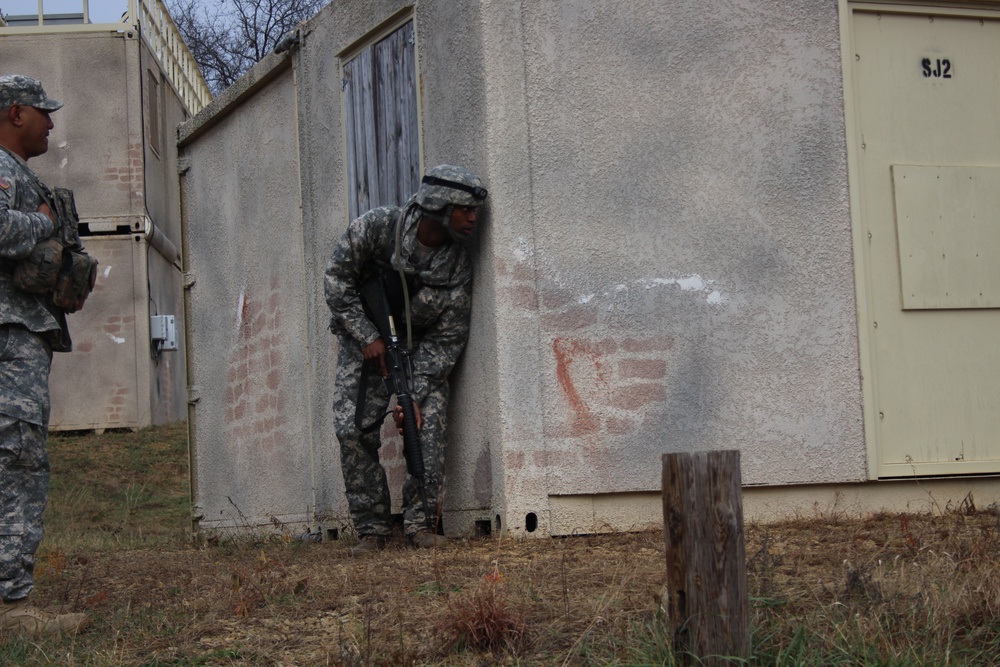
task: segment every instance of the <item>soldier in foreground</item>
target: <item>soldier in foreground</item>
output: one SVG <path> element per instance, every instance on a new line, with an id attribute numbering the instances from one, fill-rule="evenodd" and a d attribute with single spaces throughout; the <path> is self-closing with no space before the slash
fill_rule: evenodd
<path id="1" fill-rule="evenodd" d="M 380 429 L 391 394 L 382 381 L 366 382 L 369 374 L 387 378 L 386 341 L 369 300 L 364 297 L 374 280 L 385 286 L 385 304 L 403 339 L 412 340 L 412 386 L 407 387 L 415 405 L 424 478 L 408 475 L 403 487 L 404 534 L 415 548 L 432 548 L 445 540 L 437 534 L 445 459 L 448 377 L 468 339 L 471 304 L 471 264 L 463 243 L 472 236 L 477 222 L 477 210 L 488 195 L 479 178 L 467 169 L 443 164 L 428 171 L 415 195 L 402 207 L 375 208 L 353 221 L 335 246 L 325 273 L 325 296 L 332 313 L 331 328 L 339 343 L 333 425 L 339 441 L 346 493 L 354 527 L 360 539 L 351 552 L 356 556 L 383 549 L 391 535 L 390 496 L 384 469 L 379 462 Z"/>
<path id="2" fill-rule="evenodd" d="M 64 314 L 80 307 L 94 283 L 57 307 L 53 289 L 38 287 L 39 280 L 58 279 L 67 247 L 59 236 L 63 202 L 41 183 L 26 162 L 48 151 L 48 134 L 54 125 L 49 115 L 63 105 L 47 97 L 39 81 L 22 75 L 0 75 L 0 598 L 0 631 L 39 635 L 78 631 L 89 621 L 85 613 L 55 614 L 29 606 L 27 599 L 33 588 L 34 556 L 42 536 L 49 481 L 49 467 L 46 445 L 50 408 L 48 384 L 52 352 L 72 349 Z M 96 263 L 87 268 L 91 282 Z"/>

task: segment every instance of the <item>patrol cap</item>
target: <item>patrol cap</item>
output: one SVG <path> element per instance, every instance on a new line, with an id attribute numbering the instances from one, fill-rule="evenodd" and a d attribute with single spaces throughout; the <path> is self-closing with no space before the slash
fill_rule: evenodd
<path id="1" fill-rule="evenodd" d="M 61 102 L 48 98 L 42 87 L 41 82 L 36 79 L 27 76 L 14 74 L 0 76 L 0 109 L 5 109 L 16 104 L 33 107 L 41 110 L 50 111 L 58 110 L 63 106 Z"/>

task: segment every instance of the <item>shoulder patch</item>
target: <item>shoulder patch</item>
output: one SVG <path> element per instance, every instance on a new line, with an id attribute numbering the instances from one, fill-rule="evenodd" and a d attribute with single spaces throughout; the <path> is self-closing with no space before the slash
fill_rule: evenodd
<path id="1" fill-rule="evenodd" d="M 2 178 L 0 178 L 0 189 L 6 190 L 10 188 L 11 186 L 10 182 Z"/>

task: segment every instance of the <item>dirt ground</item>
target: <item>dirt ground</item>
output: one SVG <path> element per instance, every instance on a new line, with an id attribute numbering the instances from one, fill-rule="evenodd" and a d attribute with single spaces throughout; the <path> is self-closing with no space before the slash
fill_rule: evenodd
<path id="1" fill-rule="evenodd" d="M 665 578 L 664 540 L 660 532 L 514 541 L 492 537 L 456 540 L 436 550 L 409 550 L 399 538 L 383 553 L 353 559 L 345 542 L 307 543 L 287 537 L 254 542 L 210 540 L 193 548 L 92 553 L 56 551 L 40 562 L 38 602 L 87 610 L 96 618 L 92 629 L 76 641 L 125 665 L 263 664 L 276 665 L 532 664 L 545 665 L 641 663 L 634 653 L 654 639 Z M 904 584 L 984 576 L 976 569 L 986 562 L 995 578 L 1000 542 L 1000 518 L 989 512 L 951 512 L 942 516 L 883 515 L 862 519 L 818 517 L 771 526 L 748 526 L 746 533 L 750 596 L 756 608 L 780 606 L 783 617 L 806 619 L 811 608 L 883 604 Z M 497 636 L 476 635 L 482 618 Z"/>

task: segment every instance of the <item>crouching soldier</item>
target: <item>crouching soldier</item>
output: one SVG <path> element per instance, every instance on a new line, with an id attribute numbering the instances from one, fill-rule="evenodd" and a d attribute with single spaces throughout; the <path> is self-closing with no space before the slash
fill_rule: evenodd
<path id="1" fill-rule="evenodd" d="M 424 474 L 422 480 L 408 474 L 402 490 L 405 535 L 415 548 L 431 548 L 445 540 L 437 534 L 445 460 L 448 377 L 468 339 L 471 305 L 471 264 L 463 243 L 471 237 L 477 224 L 477 210 L 488 195 L 479 178 L 467 169 L 443 164 L 428 171 L 416 193 L 401 207 L 375 208 L 352 222 L 332 251 L 325 275 L 325 296 L 332 313 L 331 328 L 339 342 L 333 424 L 340 444 L 342 469 L 352 521 L 361 541 L 351 550 L 355 556 L 383 549 L 391 533 L 390 494 L 378 452 L 381 444 L 379 431 L 390 397 L 384 382 L 367 382 L 368 374 L 386 377 L 386 341 L 362 292 L 376 279 L 385 287 L 385 302 L 405 344 L 412 343 L 412 385 L 408 390 L 415 404 Z"/>

